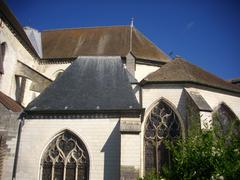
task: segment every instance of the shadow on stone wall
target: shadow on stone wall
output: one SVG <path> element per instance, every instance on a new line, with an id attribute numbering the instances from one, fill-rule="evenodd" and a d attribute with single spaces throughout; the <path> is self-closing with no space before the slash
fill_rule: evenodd
<path id="1" fill-rule="evenodd" d="M 120 179 L 120 123 L 118 122 L 112 131 L 106 142 L 103 147 L 101 151 L 102 152 L 104 152 L 104 180 L 115 180 Z"/>
<path id="2" fill-rule="evenodd" d="M 0 102 L 0 179 L 7 179 L 11 177 L 12 177 L 13 164 L 14 160 L 16 145 L 16 140 L 19 122 L 18 119 L 20 113 L 18 112 L 13 112 L 4 107 Z"/>

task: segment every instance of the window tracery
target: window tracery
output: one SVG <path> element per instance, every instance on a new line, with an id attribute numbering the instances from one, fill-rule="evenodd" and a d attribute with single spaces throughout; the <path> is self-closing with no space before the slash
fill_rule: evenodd
<path id="1" fill-rule="evenodd" d="M 65 131 L 52 141 L 47 150 L 42 160 L 42 180 L 84 180 L 88 179 L 89 163 L 89 159 L 87 151 L 83 143 L 74 135 L 70 131 Z"/>
<path id="2" fill-rule="evenodd" d="M 152 109 L 152 110 L 147 118 L 147 121 L 145 127 L 145 133 L 144 137 L 145 145 L 145 171 L 147 172 L 152 170 L 156 170 L 156 172 L 161 173 L 161 169 L 163 165 L 170 165 L 171 161 L 170 153 L 169 152 L 166 148 L 164 144 L 165 139 L 166 140 L 172 140 L 177 137 L 180 136 L 180 129 L 181 131 L 179 120 L 176 114 L 169 105 L 162 100 Z"/>
<path id="3" fill-rule="evenodd" d="M 232 110 L 224 103 L 222 103 L 217 109 L 214 113 L 214 117 L 213 121 L 214 127 L 216 130 L 217 136 L 226 135 L 232 132 L 235 135 L 240 136 L 240 122 L 239 120 Z"/>

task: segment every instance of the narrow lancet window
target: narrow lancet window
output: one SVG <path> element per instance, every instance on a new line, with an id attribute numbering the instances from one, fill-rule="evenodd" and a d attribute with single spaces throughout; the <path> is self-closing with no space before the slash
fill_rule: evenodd
<path id="1" fill-rule="evenodd" d="M 4 59 L 6 52 L 6 42 L 4 42 L 0 44 L 0 75 L 3 74 L 4 74 Z"/>

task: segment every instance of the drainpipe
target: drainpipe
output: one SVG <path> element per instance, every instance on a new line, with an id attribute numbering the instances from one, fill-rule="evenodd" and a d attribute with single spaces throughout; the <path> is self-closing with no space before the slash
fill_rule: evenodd
<path id="1" fill-rule="evenodd" d="M 140 83 L 139 86 L 139 101 L 141 108 L 143 107 L 142 102 L 142 87 Z"/>
<path id="2" fill-rule="evenodd" d="M 18 128 L 17 140 L 16 145 L 14 160 L 14 163 L 12 176 L 12 180 L 15 180 L 16 178 L 17 165 L 18 161 L 19 148 L 20 144 L 20 140 L 21 136 L 22 128 L 24 124 L 24 117 L 25 113 L 23 111 L 20 115 L 19 120 L 20 118 L 20 122 Z"/>
<path id="3" fill-rule="evenodd" d="M 143 84 L 139 83 L 139 102 L 142 109 L 143 109 L 143 98 L 142 85 Z M 141 121 L 142 123 L 144 119 L 145 109 L 142 111 L 141 117 Z"/>

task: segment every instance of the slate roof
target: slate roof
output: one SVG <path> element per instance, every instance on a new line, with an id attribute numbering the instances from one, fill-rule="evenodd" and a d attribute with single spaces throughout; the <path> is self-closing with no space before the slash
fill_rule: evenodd
<path id="1" fill-rule="evenodd" d="M 240 89 L 239 87 L 224 80 L 190 63 L 186 61 L 179 57 L 174 60 L 162 66 L 161 68 L 154 72 L 150 74 L 142 80 L 141 84 L 150 83 L 192 83 L 207 86 L 224 90 L 234 92 L 240 93 Z"/>
<path id="2" fill-rule="evenodd" d="M 8 110 L 10 110 L 14 112 L 21 112 L 23 109 L 21 105 L 11 98 L 3 93 L 3 92 L 0 91 L 0 103 L 5 106 Z"/>
<path id="3" fill-rule="evenodd" d="M 108 27 L 102 27 L 84 28 L 70 29 L 48 30 L 42 32 L 43 59 L 60 58 L 75 58 L 79 56 L 118 56 L 125 57 L 129 53 L 131 48 L 129 44 L 132 44 L 132 49 L 131 53 L 138 59 L 149 60 L 160 62 L 169 62 L 169 57 L 149 40 L 133 26 L 132 33 L 132 38 L 130 38 L 131 30 L 131 26 L 110 26 Z"/>
<path id="4" fill-rule="evenodd" d="M 200 93 L 191 91 L 186 91 L 189 95 L 192 100 L 200 111 L 204 111 L 211 112 L 213 111 L 209 104 L 206 101 L 201 95 Z"/>
<path id="5" fill-rule="evenodd" d="M 139 115 L 141 108 L 133 92 L 128 79 L 126 71 L 124 68 L 120 57 L 79 57 L 66 69 L 62 75 L 58 78 L 35 99 L 26 107 L 26 112 L 29 113 L 78 113 L 86 113 L 92 111 L 96 113 L 105 111 L 128 112 L 135 112 Z"/>
<path id="6" fill-rule="evenodd" d="M 24 44 L 25 46 L 29 48 L 32 53 L 37 57 L 38 57 L 38 55 L 36 51 L 28 38 L 20 23 L 19 23 L 17 19 L 5 3 L 4 0 L 0 0 L 0 17 L 11 26 L 10 29 L 11 30 L 15 32 L 18 36 L 20 38 L 20 42 Z"/>

